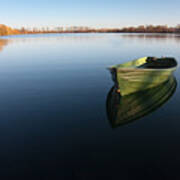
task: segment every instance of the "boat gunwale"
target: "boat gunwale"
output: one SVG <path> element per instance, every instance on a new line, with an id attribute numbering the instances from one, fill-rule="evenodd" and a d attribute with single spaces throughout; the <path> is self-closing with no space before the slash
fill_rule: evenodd
<path id="1" fill-rule="evenodd" d="M 173 57 L 171 58 L 175 60 L 176 64 L 176 65 L 172 67 L 162 68 L 139 68 L 139 66 L 135 66 L 123 67 L 117 67 L 124 64 L 125 64 L 129 62 L 136 61 L 140 60 L 138 59 L 148 58 L 148 56 L 147 56 L 134 60 L 119 64 L 113 65 L 107 68 L 110 70 L 116 69 L 118 71 L 123 70 L 127 70 L 125 71 L 129 70 L 129 71 L 133 69 L 140 71 L 157 71 L 172 70 L 170 71 L 175 70 L 179 67 L 177 62 L 175 58 Z M 163 58 L 167 58 L 169 57 L 165 57 Z"/>
<path id="2" fill-rule="evenodd" d="M 115 67 L 110 68 L 112 67 L 108 68 L 111 70 L 112 69 L 116 69 L 118 72 L 122 70 L 123 71 L 129 71 L 127 70 L 131 71 L 129 70 L 133 71 L 131 70 L 142 71 L 163 71 L 168 70 L 173 71 L 171 70 L 176 70 L 177 66 L 173 66 L 175 67 L 163 68 L 145 68 L 131 67 L 128 68 L 124 67 L 118 67 L 120 68 L 116 67 Z"/>

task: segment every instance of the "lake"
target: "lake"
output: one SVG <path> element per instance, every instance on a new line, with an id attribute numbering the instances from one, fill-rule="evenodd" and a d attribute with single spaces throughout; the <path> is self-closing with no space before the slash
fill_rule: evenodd
<path id="1" fill-rule="evenodd" d="M 180 100 L 180 85 L 179 67 L 176 72 L 171 93 L 162 94 L 161 90 L 164 86 L 155 91 L 162 96 L 168 95 L 166 99 L 156 106 L 153 110 L 135 119 L 131 122 L 121 124 L 113 121 L 109 115 L 109 106 L 114 113 L 129 106 L 126 100 L 120 107 L 115 104 L 108 106 L 112 99 L 112 92 L 113 82 L 107 67 L 145 56 L 168 56 L 175 57 L 178 62 L 180 61 L 180 35 L 148 34 L 122 34 L 59 34 L 27 35 L 0 37 L 0 133 L 0 179 L 61 179 L 93 180 L 105 177 L 112 179 L 133 180 L 146 179 L 171 179 L 175 180 L 180 178 L 179 170 L 180 164 L 180 112 L 179 108 Z M 140 104 L 134 104 L 134 109 Z M 143 107 L 142 101 L 139 106 Z M 151 93 L 152 97 L 156 93 Z"/>

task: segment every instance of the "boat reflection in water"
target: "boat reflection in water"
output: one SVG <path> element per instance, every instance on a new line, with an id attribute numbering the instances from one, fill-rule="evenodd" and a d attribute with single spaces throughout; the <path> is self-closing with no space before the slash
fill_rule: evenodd
<path id="1" fill-rule="evenodd" d="M 106 107 L 107 105 L 107 112 L 108 118 L 113 128 L 129 123 L 135 120 L 137 120 L 154 111 L 160 107 L 168 101 L 170 97 L 174 94 L 175 91 L 177 86 L 177 82 L 175 78 L 172 76 L 167 81 L 153 88 L 148 89 L 144 91 L 140 91 L 135 93 L 124 96 L 122 96 L 118 93 L 117 92 L 117 88 L 116 90 L 115 86 L 111 88 L 110 92 L 108 94 Z"/>

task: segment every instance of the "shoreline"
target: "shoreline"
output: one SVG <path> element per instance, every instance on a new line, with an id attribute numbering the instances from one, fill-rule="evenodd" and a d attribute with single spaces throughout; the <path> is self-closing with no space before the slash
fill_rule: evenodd
<path id="1" fill-rule="evenodd" d="M 93 28 L 82 26 L 72 26 L 64 28 L 65 27 L 58 27 L 51 29 L 47 27 L 46 29 L 44 28 L 39 28 L 27 29 L 23 27 L 20 29 L 15 29 L 2 24 L 0 24 L 0 36 L 15 35 L 23 34 L 21 35 L 30 34 L 48 34 L 59 33 L 57 34 L 64 33 L 62 34 L 71 33 L 137 33 L 137 34 L 141 33 L 147 34 L 151 33 L 160 34 L 180 34 L 180 25 L 178 25 L 175 27 L 170 27 L 166 25 L 159 25 L 155 26 L 151 25 L 142 25 L 137 27 L 129 26 L 131 27 L 115 28 Z"/>
<path id="2" fill-rule="evenodd" d="M 134 35 L 132 34 L 137 35 L 180 35 L 180 33 L 174 33 L 170 32 L 166 33 L 162 32 L 40 32 L 38 33 L 24 33 L 12 34 L 4 35 L 0 35 L 0 38 L 3 37 L 15 36 L 28 35 L 36 35 L 51 34 L 130 34 Z"/>

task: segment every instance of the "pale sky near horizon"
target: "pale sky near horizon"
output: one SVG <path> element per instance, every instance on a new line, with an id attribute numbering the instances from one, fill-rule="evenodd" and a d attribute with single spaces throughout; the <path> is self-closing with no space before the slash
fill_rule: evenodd
<path id="1" fill-rule="evenodd" d="M 9 26 L 18 28 L 22 26 L 29 27 L 43 27 L 50 26 L 48 27 L 65 26 L 72 26 L 76 25 L 79 26 L 102 27 L 115 27 L 134 26 L 152 24 L 156 25 L 159 24 L 166 24 L 170 26 L 175 26 L 176 24 L 180 24 L 180 0 L 165 0 L 161 1 L 155 0 L 92 0 L 33 0 L 29 1 L 21 0 L 0 0 L 0 24 L 5 24 Z"/>

